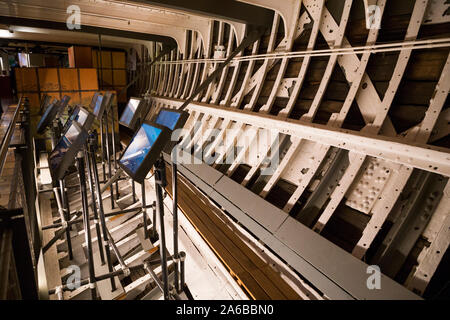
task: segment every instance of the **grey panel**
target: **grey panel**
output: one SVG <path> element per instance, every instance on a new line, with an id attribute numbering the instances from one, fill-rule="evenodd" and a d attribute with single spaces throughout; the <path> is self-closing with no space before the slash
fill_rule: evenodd
<path id="1" fill-rule="evenodd" d="M 294 219 L 289 217 L 286 221 L 275 234 L 278 239 L 331 279 L 357 299 L 421 299 L 419 297 L 401 285 L 386 276 L 382 275 L 381 280 L 381 289 L 377 289 L 369 290 L 366 284 L 370 274 L 367 273 L 367 265 L 363 262 L 311 230 Z"/>
<path id="2" fill-rule="evenodd" d="M 227 199 L 216 192 L 214 192 L 209 196 L 220 204 L 224 209 L 244 226 L 256 237 L 278 255 L 295 270 L 299 272 L 302 276 L 313 284 L 317 289 L 326 294 L 326 296 L 332 299 L 348 300 L 355 299 L 326 276 L 323 274 L 304 259 L 284 244 L 263 227 L 241 210 L 234 205 Z"/>
<path id="3" fill-rule="evenodd" d="M 262 242 L 319 290 L 332 299 L 421 299 L 399 284 L 382 274 L 381 290 L 368 290 L 366 283 L 370 274 L 366 273 L 367 265 L 294 219 L 290 217 L 284 212 L 221 173 L 205 164 L 197 165 L 178 165 L 179 172 L 219 204 L 232 216 Z"/>
<path id="4" fill-rule="evenodd" d="M 220 194 L 229 199 L 234 204 L 268 230 L 273 233 L 275 232 L 286 219 L 288 215 L 259 196 L 234 181 L 226 176 L 224 176 L 214 185 L 214 189 Z"/>

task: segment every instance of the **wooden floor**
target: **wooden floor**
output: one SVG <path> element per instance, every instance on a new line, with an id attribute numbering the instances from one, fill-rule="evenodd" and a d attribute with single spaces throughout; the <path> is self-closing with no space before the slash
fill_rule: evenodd
<path id="1" fill-rule="evenodd" d="M 244 243 L 214 212 L 218 209 L 211 205 L 206 197 L 198 191 L 186 179 L 179 175 L 178 196 L 178 206 L 223 263 L 228 269 L 232 275 L 245 290 L 252 299 L 259 300 L 289 300 L 300 299 L 300 297 L 282 278 L 282 277 Z M 166 171 L 168 180 L 167 193 L 172 194 L 171 177 L 171 171 L 168 166 Z"/>

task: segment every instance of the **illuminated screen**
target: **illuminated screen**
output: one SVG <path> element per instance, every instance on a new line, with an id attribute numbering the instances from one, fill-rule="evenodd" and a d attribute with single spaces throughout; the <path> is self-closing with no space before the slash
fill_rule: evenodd
<path id="1" fill-rule="evenodd" d="M 37 126 L 37 129 L 38 133 L 42 133 L 47 125 L 52 121 L 51 117 L 54 117 L 57 106 L 56 104 L 52 104 L 48 106 L 40 120 Z"/>
<path id="2" fill-rule="evenodd" d="M 181 115 L 180 113 L 175 112 L 171 112 L 167 110 L 161 110 L 156 120 L 156 123 L 167 127 L 173 131 Z"/>
<path id="3" fill-rule="evenodd" d="M 61 107 L 64 108 L 65 108 L 70 100 L 70 97 L 65 95 L 62 99 L 61 102 Z"/>
<path id="4" fill-rule="evenodd" d="M 77 116 L 76 121 L 82 126 L 84 126 L 85 122 L 88 117 L 88 113 L 82 109 L 80 109 Z"/>
<path id="5" fill-rule="evenodd" d="M 79 107 L 76 107 L 72 112 L 70 116 L 67 120 L 65 124 L 64 123 L 63 134 L 67 131 L 68 128 L 77 117 L 80 110 Z"/>
<path id="6" fill-rule="evenodd" d="M 56 106 L 57 105 L 53 104 L 49 106 L 44 113 L 41 119 L 41 122 L 47 118 L 51 112 Z"/>
<path id="7" fill-rule="evenodd" d="M 58 143 L 52 152 L 49 157 L 50 166 L 52 170 L 56 170 L 60 164 L 70 147 L 76 140 L 80 132 L 75 125 L 71 125 L 64 136 L 58 141 Z"/>
<path id="8" fill-rule="evenodd" d="M 133 138 L 130 144 L 120 160 L 120 163 L 128 168 L 134 175 L 145 158 L 162 131 L 161 129 L 152 126 L 148 124 L 144 123 Z"/>
<path id="9" fill-rule="evenodd" d="M 52 153 L 50 154 L 49 159 L 50 165 L 52 170 L 56 170 L 56 169 L 60 164 L 65 154 L 69 149 L 71 144 L 69 140 L 64 136 L 59 140 L 59 141 Z"/>
<path id="10" fill-rule="evenodd" d="M 126 107 L 121 116 L 120 121 L 121 122 L 127 125 L 130 125 L 130 123 L 132 120 L 138 106 L 140 102 L 140 100 L 136 99 L 130 99 Z"/>
<path id="11" fill-rule="evenodd" d="M 103 97 L 102 95 L 98 95 L 97 99 L 95 103 L 95 108 L 94 106 L 93 114 L 97 117 L 100 111 L 100 110 L 102 103 Z"/>
<path id="12" fill-rule="evenodd" d="M 73 126 L 70 126 L 66 133 L 64 137 L 71 143 L 73 143 L 76 139 L 78 136 L 79 132 L 76 127 L 72 125 Z"/>

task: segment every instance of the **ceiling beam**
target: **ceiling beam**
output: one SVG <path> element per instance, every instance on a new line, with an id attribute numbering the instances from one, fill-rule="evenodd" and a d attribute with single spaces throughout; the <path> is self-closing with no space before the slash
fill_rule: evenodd
<path id="1" fill-rule="evenodd" d="M 122 30 L 83 25 L 81 29 L 71 31 L 67 29 L 66 23 L 44 20 L 39 20 L 23 18 L 0 16 L 0 20 L 3 24 L 17 26 L 26 26 L 24 27 L 51 29 L 77 33 L 101 34 L 103 36 L 109 36 L 146 41 L 151 41 L 160 42 L 168 46 L 175 47 L 177 44 L 175 40 L 170 37 L 152 34 L 137 32 Z"/>
<path id="2" fill-rule="evenodd" d="M 169 9 L 173 9 L 200 15 L 221 20 L 229 20 L 251 25 L 260 26 L 270 26 L 273 18 L 273 11 L 265 8 L 232 0 L 223 0 L 219 1 L 203 0 L 133 0 L 133 2 L 144 3 L 153 6 L 161 7 Z"/>

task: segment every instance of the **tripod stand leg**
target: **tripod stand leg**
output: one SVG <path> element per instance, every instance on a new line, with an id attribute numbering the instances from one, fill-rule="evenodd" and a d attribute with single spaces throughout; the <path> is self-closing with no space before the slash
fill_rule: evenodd
<path id="1" fill-rule="evenodd" d="M 108 244 L 108 234 L 103 206 L 103 202 L 102 200 L 99 179 L 98 174 L 98 170 L 96 165 L 94 141 L 96 141 L 96 137 L 90 139 L 89 144 L 89 155 L 91 158 L 91 163 L 93 163 L 92 167 L 93 171 L 93 175 L 96 198 L 98 201 L 98 210 L 103 237 L 105 253 L 106 257 L 106 261 L 108 265 L 108 271 L 111 272 L 113 271 L 110 248 Z M 110 278 L 111 286 L 111 291 L 116 291 L 116 285 L 113 278 Z"/>
<path id="2" fill-rule="evenodd" d="M 109 115 L 108 111 L 105 111 L 106 119 L 106 126 L 105 124 L 106 132 L 106 156 L 108 164 L 108 179 L 111 179 L 112 175 L 111 157 L 109 145 Z M 110 195 L 111 207 L 113 210 L 115 206 L 114 201 L 114 188 L 112 185 L 110 188 Z"/>
<path id="3" fill-rule="evenodd" d="M 167 261 L 167 257 L 165 239 L 164 214 L 163 193 L 163 189 L 166 185 L 165 174 L 165 165 L 164 160 L 160 159 L 155 163 L 155 178 L 156 200 L 156 207 L 159 214 L 160 222 L 160 251 L 162 260 L 161 262 L 163 281 L 163 289 L 165 301 L 169 299 L 169 287 L 168 278 Z"/>
<path id="4" fill-rule="evenodd" d="M 173 214 L 173 245 L 174 251 L 173 253 L 176 258 L 174 261 L 174 274 L 175 288 L 177 292 L 180 292 L 179 278 L 178 257 L 178 218 L 177 195 L 177 166 L 175 162 L 176 161 L 172 161 L 172 188 L 173 206 L 172 210 Z"/>
<path id="5" fill-rule="evenodd" d="M 99 253 L 101 261 L 101 264 L 104 265 L 105 264 L 105 260 L 101 235 L 99 223 L 98 218 L 98 214 L 94 189 L 92 172 L 92 168 L 95 163 L 92 166 L 90 157 L 88 156 L 88 152 L 86 152 L 86 159 L 88 174 L 88 180 L 90 188 L 92 202 L 92 206 L 94 215 L 94 220 L 96 231 L 98 241 Z"/>
<path id="6" fill-rule="evenodd" d="M 88 205 L 86 184 L 85 177 L 85 170 L 84 155 L 82 151 L 80 151 L 77 156 L 77 164 L 79 176 L 80 184 L 80 188 L 82 200 L 83 220 L 85 235 L 85 239 L 88 255 L 89 278 L 89 282 L 91 295 L 92 300 L 96 300 L 96 285 L 94 265 L 93 261 L 92 244 L 90 229 L 89 218 L 89 212 Z"/>
<path id="7" fill-rule="evenodd" d="M 144 235 L 144 239 L 148 239 L 147 220 L 147 214 L 146 203 L 145 184 L 145 179 L 144 179 L 141 186 L 142 194 L 142 209 L 143 217 Z M 153 222 L 154 224 L 154 221 Z"/>
<path id="8" fill-rule="evenodd" d="M 62 208 L 65 221 L 68 222 L 70 219 L 70 213 L 68 203 L 67 195 L 65 191 L 65 186 L 64 181 L 63 179 L 59 181 L 60 187 L 60 191 L 62 203 Z M 71 239 L 70 230 L 70 226 L 68 225 L 65 231 L 67 244 L 69 261 L 73 259 L 73 253 Z"/>

